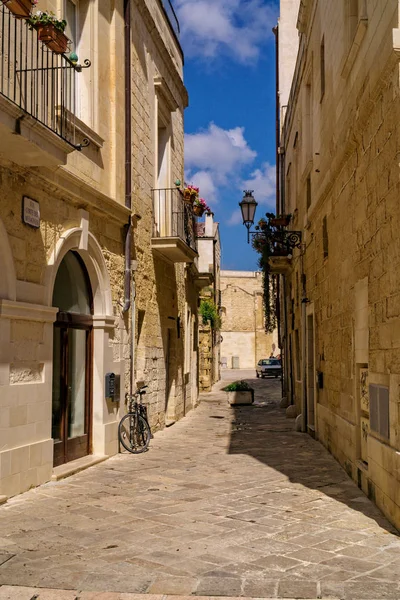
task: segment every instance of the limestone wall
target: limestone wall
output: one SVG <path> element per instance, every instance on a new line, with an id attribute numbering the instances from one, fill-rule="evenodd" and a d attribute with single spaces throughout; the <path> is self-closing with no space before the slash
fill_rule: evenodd
<path id="1" fill-rule="evenodd" d="M 398 399 L 400 310 L 397 299 L 399 291 L 399 245 L 397 233 L 400 224 L 398 159 L 400 102 L 398 51 L 400 46 L 398 2 L 376 3 L 358 3 L 361 11 L 351 37 L 342 33 L 350 31 L 349 18 L 342 7 L 327 1 L 310 4 L 316 12 L 304 25 L 306 48 L 300 67 L 301 77 L 287 113 L 285 147 L 287 212 L 294 212 L 293 229 L 302 229 L 305 251 L 303 260 L 307 302 L 307 315 L 312 316 L 314 324 L 314 344 L 307 331 L 307 355 L 298 359 L 306 360 L 308 397 L 315 393 L 316 436 L 338 459 L 350 474 L 396 525 L 400 526 L 399 471 L 396 457 L 400 451 Z M 287 289 L 288 328 L 294 347 L 296 329 L 302 341 L 301 297 L 302 263 L 296 250 Z M 371 384 L 388 390 L 388 404 L 383 395 L 380 401 L 381 418 L 388 423 L 388 437 L 372 426 Z M 294 390 L 297 405 L 301 406 L 302 372 L 293 359 L 292 372 L 299 383 Z M 321 39 L 325 46 L 325 86 L 321 87 Z M 360 375 L 364 370 L 368 375 L 369 385 L 363 395 Z M 317 389 L 313 382 L 317 371 L 323 373 L 323 385 Z"/>
<path id="2" fill-rule="evenodd" d="M 182 82 L 182 54 L 157 2 L 132 1 L 132 168 L 133 240 L 132 258 L 138 262 L 135 276 L 136 297 L 133 305 L 135 330 L 134 373 L 130 372 L 131 311 L 124 313 L 124 245 L 130 210 L 125 207 L 124 36 L 123 1 L 97 3 L 81 1 L 81 8 L 87 10 L 79 53 L 81 61 L 89 57 L 93 66 L 81 74 L 82 122 L 93 143 L 81 152 L 69 150 L 67 164 L 56 168 L 23 166 L 8 160 L 6 147 L 0 143 L 0 266 L 4 276 L 0 284 L 0 388 L 0 495 L 11 496 L 50 479 L 53 467 L 52 410 L 53 328 L 57 310 L 52 305 L 53 286 L 60 262 L 70 249 L 79 254 L 87 271 L 93 296 L 93 374 L 90 383 L 93 407 L 90 427 L 91 453 L 108 456 L 118 452 L 117 425 L 126 408 L 123 399 L 132 379 L 145 381 L 149 386 L 147 398 L 151 427 L 155 430 L 182 416 L 197 403 L 197 294 L 194 271 L 182 263 L 176 264 L 156 257 L 151 250 L 154 217 L 152 191 L 156 184 L 155 146 L 158 98 L 154 78 L 162 78 L 170 115 L 171 142 L 169 184 L 183 177 L 183 110 L 187 103 L 187 94 Z M 40 229 L 35 229 L 21 223 L 21 204 L 23 195 L 36 200 L 40 206 Z M 105 399 L 104 379 L 109 371 L 121 376 L 120 403 Z M 40 9 L 61 10 L 61 4 L 43 0 Z M 58 148 L 61 143 L 55 134 L 48 133 L 48 147 Z"/>

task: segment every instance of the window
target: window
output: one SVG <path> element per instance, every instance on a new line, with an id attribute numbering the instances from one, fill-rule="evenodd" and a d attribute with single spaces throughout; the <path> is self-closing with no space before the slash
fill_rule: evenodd
<path id="1" fill-rule="evenodd" d="M 310 174 L 307 178 L 306 183 L 306 204 L 307 210 L 310 208 L 312 200 L 311 191 L 311 177 Z"/>
<path id="2" fill-rule="evenodd" d="M 352 42 L 355 36 L 358 24 L 359 14 L 359 0 L 348 0 L 348 23 L 349 41 Z"/>
<path id="3" fill-rule="evenodd" d="M 322 227 L 323 241 L 323 255 L 324 259 L 328 257 L 328 249 L 329 251 L 328 242 L 328 238 L 327 221 L 327 217 L 325 216 L 324 215 Z"/>
<path id="4" fill-rule="evenodd" d="M 311 72 L 310 74 L 308 82 L 305 87 L 304 98 L 304 114 L 303 118 L 304 126 L 303 142 L 304 150 L 304 160 L 305 158 L 304 168 L 311 159 L 312 161 L 312 137 L 313 133 L 312 124 L 312 95 L 311 76 Z"/>
<path id="5" fill-rule="evenodd" d="M 322 39 L 320 50 L 320 66 L 321 88 L 321 102 L 323 98 L 325 93 L 325 47 L 324 36 Z"/>
<path id="6" fill-rule="evenodd" d="M 65 19 L 67 22 L 67 26 L 65 32 L 67 36 L 71 41 L 71 51 L 78 53 L 78 34 L 79 30 L 78 15 L 79 12 L 78 7 L 78 0 L 65 0 Z"/>
<path id="7" fill-rule="evenodd" d="M 155 180 L 155 187 L 158 191 L 154 208 L 155 227 L 160 236 L 166 236 L 170 235 L 171 227 L 171 222 L 172 204 L 173 200 L 169 189 L 170 185 L 170 143 L 169 126 L 163 114 L 159 111 L 157 118 L 157 148 Z"/>
<path id="8" fill-rule="evenodd" d="M 290 163 L 287 170 L 286 179 L 286 195 L 285 204 L 289 212 L 291 208 L 291 163 Z"/>
<path id="9" fill-rule="evenodd" d="M 381 385 L 370 384 L 369 387 L 370 409 L 370 426 L 371 430 L 377 433 L 384 438 L 389 439 L 390 435 L 389 408 L 389 388 Z"/>
<path id="10" fill-rule="evenodd" d="M 295 331 L 295 353 L 296 375 L 296 380 L 299 381 L 301 380 L 301 355 L 300 344 L 299 331 L 297 328 Z"/>

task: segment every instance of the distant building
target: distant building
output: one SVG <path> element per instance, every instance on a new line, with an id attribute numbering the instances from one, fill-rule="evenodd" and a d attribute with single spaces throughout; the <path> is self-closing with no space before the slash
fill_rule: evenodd
<path id="1" fill-rule="evenodd" d="M 197 267 L 199 272 L 198 279 L 201 286 L 200 301 L 211 301 L 214 305 L 218 316 L 220 316 L 221 293 L 220 288 L 220 272 L 221 248 L 219 230 L 219 224 L 214 222 L 212 213 L 206 213 L 204 223 L 200 222 L 196 225 L 198 256 Z M 202 322 L 202 318 L 199 314 L 199 391 L 211 391 L 212 385 L 220 380 L 220 343 L 221 337 L 218 319 L 214 324 Z"/>
<path id="2" fill-rule="evenodd" d="M 269 357 L 272 353 L 276 356 L 279 352 L 276 332 L 269 334 L 265 333 L 264 319 L 263 296 L 262 273 L 250 271 L 232 271 L 222 270 L 221 275 L 221 311 L 222 317 L 221 334 L 222 338 L 221 347 L 221 368 L 236 368 L 245 369 L 254 368 L 259 359 Z"/>

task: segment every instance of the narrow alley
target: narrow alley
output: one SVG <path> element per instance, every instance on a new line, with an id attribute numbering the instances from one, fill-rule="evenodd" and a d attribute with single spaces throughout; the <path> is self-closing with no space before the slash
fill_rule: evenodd
<path id="1" fill-rule="evenodd" d="M 182 595 L 275 598 L 399 599 L 400 540 L 395 530 L 321 445 L 308 436 L 294 431 L 294 422 L 285 418 L 283 410 L 279 408 L 280 380 L 256 380 L 254 371 L 239 372 L 229 371 L 212 394 L 203 395 L 199 407 L 178 423 L 156 434 L 147 453 L 139 456 L 120 454 L 97 466 L 57 483 L 49 483 L 9 500 L 0 510 L 0 599 L 56 598 L 62 600 L 121 599 L 123 594 Z M 230 408 L 220 387 L 239 376 L 251 381 L 257 391 L 254 406 Z"/>

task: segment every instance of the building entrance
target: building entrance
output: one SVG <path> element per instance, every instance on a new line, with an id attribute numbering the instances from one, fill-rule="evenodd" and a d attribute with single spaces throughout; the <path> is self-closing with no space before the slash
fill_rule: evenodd
<path id="1" fill-rule="evenodd" d="M 90 453 L 92 354 L 92 296 L 87 272 L 78 253 L 69 251 L 61 263 L 56 277 L 53 295 L 53 305 L 59 308 L 54 328 L 53 349 L 53 385 L 52 408 L 52 435 L 54 442 L 54 467 L 86 455 Z"/>

